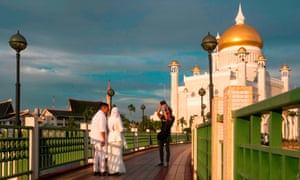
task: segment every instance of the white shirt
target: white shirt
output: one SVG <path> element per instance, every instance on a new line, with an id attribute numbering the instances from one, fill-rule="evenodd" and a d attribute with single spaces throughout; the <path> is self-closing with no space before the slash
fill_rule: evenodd
<path id="1" fill-rule="evenodd" d="M 101 132 L 105 132 L 105 137 L 107 137 L 107 122 L 105 114 L 100 110 L 93 116 L 91 124 L 91 135 L 90 133 L 91 139 L 91 143 L 94 144 L 96 143 L 94 142 L 104 142 L 105 140 L 101 135 L 100 137 Z"/>

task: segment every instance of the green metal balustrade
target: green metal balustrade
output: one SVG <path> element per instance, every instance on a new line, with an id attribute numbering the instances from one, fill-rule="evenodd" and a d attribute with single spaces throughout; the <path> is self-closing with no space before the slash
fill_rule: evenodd
<path id="1" fill-rule="evenodd" d="M 297 148 L 289 149 L 288 147 L 284 147 L 282 136 L 282 112 L 292 108 L 295 109 L 299 109 L 300 101 L 300 88 L 288 92 L 265 100 L 238 110 L 233 112 L 234 122 L 234 169 L 234 180 L 253 179 L 273 180 L 276 179 L 286 179 L 293 180 L 300 179 L 300 159 L 299 144 Z M 261 117 L 265 113 L 270 114 L 269 123 L 269 144 L 262 144 L 261 141 L 260 127 Z M 295 141 L 299 143 L 299 139 Z M 299 124 L 298 126 L 298 132 L 299 130 Z"/>
<path id="2" fill-rule="evenodd" d="M 30 152 L 29 141 L 29 135 L 32 131 L 32 128 L 28 127 L 24 127 L 6 126 L 0 126 L 1 132 L 0 138 L 1 142 L 0 149 L 1 156 L 0 163 L 0 179 L 7 179 L 15 177 L 22 177 L 22 179 L 28 179 L 31 172 L 31 168 L 29 166 L 29 156 Z"/>
<path id="3" fill-rule="evenodd" d="M 42 171 L 46 169 L 56 168 L 60 166 L 72 163 L 76 163 L 79 165 L 83 165 L 85 161 L 84 154 L 85 149 L 84 144 L 84 137 L 85 131 L 77 129 L 55 128 L 45 128 L 43 127 L 39 129 L 40 136 L 39 134 L 39 170 Z"/>
<path id="4" fill-rule="evenodd" d="M 202 124 L 198 127 L 196 133 L 197 131 L 196 137 L 197 135 L 197 157 L 196 155 L 197 161 L 197 168 L 196 166 L 197 172 L 197 179 L 210 179 L 211 175 L 211 124 L 207 123 L 203 123 L 205 124 Z"/>
<path id="5" fill-rule="evenodd" d="M 85 129 L 73 129 L 53 127 L 41 127 L 37 126 L 33 127 L 9 126 L 1 126 L 0 135 L 1 144 L 0 149 L 1 156 L 0 163 L 0 180 L 12 178 L 28 179 L 44 177 L 45 175 L 66 169 L 76 167 L 87 165 L 93 156 L 93 152 L 88 135 L 88 131 Z M 147 148 L 149 148 L 157 145 L 156 133 L 151 132 L 140 132 L 136 133 L 128 132 L 125 135 L 128 147 L 124 148 L 124 153 L 132 152 Z M 172 143 L 177 143 L 186 142 L 189 138 L 190 134 L 172 134 Z"/>

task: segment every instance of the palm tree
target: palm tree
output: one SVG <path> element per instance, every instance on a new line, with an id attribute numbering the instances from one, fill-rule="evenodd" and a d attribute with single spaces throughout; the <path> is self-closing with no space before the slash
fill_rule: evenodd
<path id="1" fill-rule="evenodd" d="M 128 105 L 128 109 L 131 115 L 131 112 L 135 112 L 135 106 L 133 104 L 129 104 L 131 105 Z M 133 124 L 133 123 L 132 122 L 132 124 Z"/>
<path id="2" fill-rule="evenodd" d="M 78 128 L 79 127 L 75 122 L 75 118 L 72 116 L 71 115 L 68 119 L 67 126 L 67 128 L 71 129 L 74 128 Z"/>
<path id="3" fill-rule="evenodd" d="M 88 107 L 84 110 L 83 114 L 84 122 L 87 123 L 88 123 L 88 120 L 91 120 L 93 115 L 97 112 L 97 109 L 94 107 Z"/>
<path id="4" fill-rule="evenodd" d="M 128 109 L 131 113 L 131 111 L 135 112 L 136 109 L 134 105 L 133 104 L 129 104 L 131 105 L 128 105 Z"/>
<path id="5" fill-rule="evenodd" d="M 86 124 L 86 131 L 88 128 L 88 120 L 90 120 L 91 122 L 92 117 L 97 111 L 98 110 L 94 107 L 90 107 L 92 106 L 88 107 L 84 110 L 83 115 L 84 121 Z"/>
<path id="6" fill-rule="evenodd" d="M 142 112 L 142 120 L 144 120 L 144 111 L 146 108 L 146 107 L 143 103 L 140 108 L 141 108 Z"/>

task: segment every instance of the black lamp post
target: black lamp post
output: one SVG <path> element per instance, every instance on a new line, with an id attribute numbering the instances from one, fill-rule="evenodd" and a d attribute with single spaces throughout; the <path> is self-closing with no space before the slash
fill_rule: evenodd
<path id="1" fill-rule="evenodd" d="M 204 88 L 200 88 L 198 92 L 201 97 L 201 115 L 204 121 L 204 110 L 206 106 L 205 105 L 204 103 L 203 105 L 203 97 L 206 93 L 205 89 Z"/>
<path id="2" fill-rule="evenodd" d="M 212 56 L 211 54 L 216 47 L 217 46 L 217 42 L 216 38 L 208 33 L 208 35 L 203 38 L 201 45 L 204 50 L 208 52 L 209 66 L 209 97 L 210 105 L 209 103 L 210 109 L 210 116 L 212 116 L 212 100 L 214 95 L 213 94 L 213 89 L 212 74 Z"/>
<path id="3" fill-rule="evenodd" d="M 109 89 L 107 91 L 107 95 L 108 95 L 110 99 L 109 103 L 110 101 L 109 108 L 109 113 L 111 111 L 112 107 L 112 96 L 114 96 L 115 92 L 110 86 Z"/>
<path id="4" fill-rule="evenodd" d="M 16 98 L 16 119 L 15 124 L 17 125 L 21 125 L 20 116 L 20 51 L 24 50 L 27 46 L 27 43 L 25 37 L 20 34 L 18 30 L 17 34 L 15 34 L 10 37 L 9 44 L 11 48 L 13 48 L 16 52 Z"/>
<path id="5" fill-rule="evenodd" d="M 203 38 L 201 45 L 204 50 L 208 52 L 209 68 L 209 99 L 210 105 L 209 103 L 210 109 L 210 119 L 208 119 L 208 123 L 209 123 L 212 116 L 212 100 L 214 95 L 213 94 L 213 90 L 212 73 L 212 56 L 211 54 L 216 47 L 217 45 L 217 41 L 215 37 L 210 35 L 210 33 L 208 33 L 208 35 Z M 209 172 L 208 161 L 208 157 L 206 158 L 207 172 L 207 179 L 209 179 Z M 206 135 L 207 137 L 206 150 L 208 154 L 208 129 L 206 129 Z"/>

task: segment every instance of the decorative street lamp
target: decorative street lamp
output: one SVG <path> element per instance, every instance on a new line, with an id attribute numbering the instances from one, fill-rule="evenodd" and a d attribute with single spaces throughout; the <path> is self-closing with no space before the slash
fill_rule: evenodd
<path id="1" fill-rule="evenodd" d="M 210 109 L 210 116 L 212 116 L 212 100 L 214 95 L 213 94 L 213 90 L 212 73 L 212 56 L 211 54 L 216 47 L 217 46 L 217 42 L 216 38 L 208 33 L 208 35 L 203 38 L 201 45 L 204 50 L 208 52 L 209 68 L 209 99 L 210 105 L 209 103 Z"/>
<path id="2" fill-rule="evenodd" d="M 27 46 L 27 42 L 24 36 L 21 35 L 18 30 L 17 34 L 12 35 L 10 38 L 9 43 L 10 47 L 14 49 L 16 52 L 16 98 L 16 117 L 15 124 L 17 125 L 21 125 L 20 116 L 20 51 L 24 50 Z"/>
<path id="3" fill-rule="evenodd" d="M 110 84 L 110 80 L 108 83 L 107 96 L 109 99 L 108 98 L 109 106 L 109 110 L 110 108 L 109 113 L 111 111 L 112 107 L 112 96 L 114 96 L 115 92 L 111 87 Z"/>
<path id="4" fill-rule="evenodd" d="M 216 47 L 217 45 L 217 41 L 215 37 L 210 35 L 210 33 L 208 33 L 208 35 L 203 38 L 201 45 L 204 50 L 208 52 L 209 68 L 209 94 L 210 118 L 208 119 L 208 123 L 209 123 L 213 113 L 212 112 L 212 100 L 214 95 L 213 94 L 213 90 L 212 73 L 212 56 L 211 54 Z M 209 172 L 208 157 L 206 158 L 207 172 L 207 179 L 209 179 Z M 208 129 L 206 129 L 207 142 L 206 145 L 206 151 L 208 154 Z"/>
<path id="5" fill-rule="evenodd" d="M 200 88 L 198 92 L 198 93 L 201 97 L 201 115 L 203 119 L 204 122 L 204 110 L 206 106 L 205 105 L 204 103 L 203 105 L 203 97 L 206 93 L 205 89 L 204 88 Z"/>

